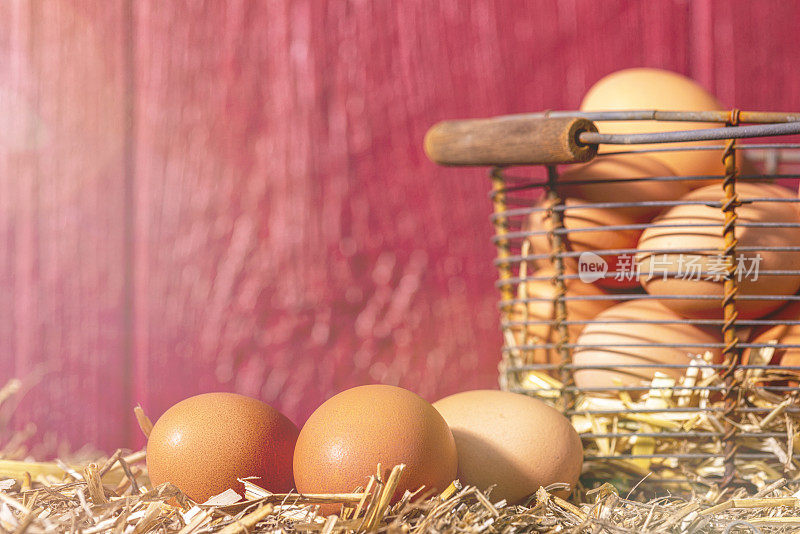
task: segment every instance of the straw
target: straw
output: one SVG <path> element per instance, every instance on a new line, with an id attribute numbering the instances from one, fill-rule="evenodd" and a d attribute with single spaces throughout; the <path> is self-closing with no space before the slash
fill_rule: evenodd
<path id="1" fill-rule="evenodd" d="M 593 489 L 574 492 L 569 500 L 552 493 L 564 488 L 560 485 L 537 489 L 525 506 L 492 499 L 491 488 L 478 488 L 455 481 L 441 493 L 426 493 L 424 488 L 404 493 L 398 501 L 393 500 L 408 467 L 399 464 L 388 471 L 378 467 L 363 489 L 355 488 L 351 494 L 275 494 L 245 479 L 249 499 L 230 504 L 240 497 L 229 492 L 218 499 L 219 505 L 199 505 L 168 483 L 152 489 L 147 476 L 144 451 L 130 452 L 119 450 L 108 457 L 98 456 L 83 465 L 67 458 L 62 462 L 37 462 L 8 458 L 0 459 L 0 531 L 35 534 L 50 532 L 81 532 L 85 534 L 210 534 L 233 534 L 277 532 L 333 534 L 352 534 L 363 532 L 410 534 L 453 534 L 466 532 L 515 534 L 524 532 L 563 533 L 791 532 L 800 527 L 800 496 L 789 477 L 763 484 L 759 490 L 749 495 L 742 490 L 725 495 L 713 490 L 691 495 L 663 495 L 656 499 L 622 498 L 613 484 L 601 483 Z M 589 461 L 586 469 L 610 473 L 609 480 L 619 476 L 646 477 L 651 471 L 631 462 L 611 461 L 596 465 Z M 770 429 L 786 424 L 787 412 L 777 410 L 783 399 L 768 412 L 743 424 Z M 324 517 L 319 514 L 318 504 L 343 504 L 343 514 Z M 710 428 L 708 420 L 689 418 L 679 423 L 685 428 Z M 698 478 L 720 469 L 713 461 L 688 475 Z M 632 447 L 631 440 L 604 440 L 604 447 Z M 766 471 L 772 469 L 766 462 L 749 462 L 752 469 Z M 680 472 L 677 467 L 654 461 L 648 466 Z M 607 428 L 624 428 L 630 421 L 619 420 L 617 426 L 608 423 Z M 658 451 L 667 445 L 657 443 L 645 445 Z M 613 399 L 594 401 L 607 407 Z M 623 406 L 630 399 L 616 399 Z M 710 448 L 700 444 L 699 450 Z"/>

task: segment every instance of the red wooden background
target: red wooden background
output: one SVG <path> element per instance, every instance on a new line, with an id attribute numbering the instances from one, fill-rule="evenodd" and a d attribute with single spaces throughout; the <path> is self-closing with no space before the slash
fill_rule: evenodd
<path id="1" fill-rule="evenodd" d="M 18 407 L 13 426 L 38 425 L 38 440 L 90 443 L 104 449 L 142 444 L 130 410 L 138 402 L 154 417 L 182 397 L 208 390 L 233 390 L 260 397 L 301 423 L 319 402 L 347 386 L 376 381 L 404 385 L 431 399 L 459 390 L 494 386 L 500 345 L 484 172 L 435 168 L 421 153 L 422 134 L 437 119 L 576 107 L 586 89 L 601 76 L 627 66 L 658 66 L 689 74 L 718 95 L 724 105 L 771 110 L 800 110 L 800 49 L 796 44 L 800 3 L 707 0 L 630 2 L 593 0 L 389 2 L 300 0 L 232 1 L 65 0 L 49 2 L 10 0 L 0 3 L 0 382 L 16 376 L 34 384 Z"/>

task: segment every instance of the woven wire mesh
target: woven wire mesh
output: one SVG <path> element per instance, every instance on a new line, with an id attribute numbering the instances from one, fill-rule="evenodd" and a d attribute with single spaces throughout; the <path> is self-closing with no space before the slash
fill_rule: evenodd
<path id="1" fill-rule="evenodd" d="M 714 150 L 722 153 L 718 174 L 699 176 L 648 176 L 578 181 L 615 190 L 625 183 L 675 184 L 675 197 L 640 202 L 622 197 L 604 202 L 572 201 L 563 191 L 575 183 L 562 177 L 566 166 L 496 168 L 491 171 L 494 235 L 504 345 L 500 381 L 504 389 L 536 396 L 556 406 L 573 419 L 584 440 L 588 477 L 629 486 L 688 489 L 713 486 L 746 485 L 761 486 L 781 477 L 798 479 L 795 437 L 800 421 L 800 356 L 794 365 L 776 365 L 776 355 L 800 355 L 800 335 L 792 341 L 793 328 L 800 332 L 800 296 L 779 291 L 771 294 L 742 293 L 730 268 L 719 280 L 720 294 L 705 294 L 684 283 L 685 294 L 647 293 L 637 272 L 635 283 L 619 278 L 631 274 L 618 266 L 622 257 L 634 267 L 656 254 L 713 256 L 800 254 L 799 243 L 775 244 L 768 237 L 780 231 L 800 232 L 800 218 L 784 221 L 736 220 L 741 206 L 791 206 L 800 213 L 797 189 L 800 178 L 800 144 L 779 142 L 767 138 L 727 144 L 670 146 L 624 147 L 596 159 L 669 151 Z M 588 208 L 620 212 L 634 208 L 662 214 L 672 208 L 691 205 L 731 212 L 720 219 L 718 238 L 726 238 L 725 245 L 710 247 L 672 245 L 665 248 L 641 248 L 637 242 L 622 247 L 588 248 L 592 233 L 637 234 L 664 223 L 652 218 L 621 224 L 570 225 L 570 219 Z M 654 319 L 645 314 L 629 318 L 602 318 L 612 304 L 671 301 L 717 307 L 721 313 L 712 317 Z M 611 264 L 598 291 L 587 289 L 598 284 L 581 268 L 588 252 Z M 737 184 L 777 184 L 792 194 L 738 198 Z M 719 198 L 712 201 L 682 199 L 679 185 L 690 181 L 695 188 L 706 185 L 718 188 Z M 712 333 L 694 342 L 658 336 L 676 325 L 689 325 Z M 800 260 L 786 268 L 760 270 L 762 280 L 800 280 Z M 749 303 L 759 303 L 771 312 L 741 319 L 737 310 Z M 666 363 L 648 355 L 669 349 L 686 357 L 679 363 Z M 712 225 L 704 220 L 665 225 L 683 233 Z M 764 236 L 763 241 L 738 243 L 735 238 L 746 229 Z M 783 326 L 773 340 L 755 339 L 752 333 Z M 612 343 L 584 334 L 590 326 L 596 333 L 608 326 Z M 604 380 L 581 380 L 581 374 L 606 373 Z M 604 360 L 603 354 L 624 355 L 625 364 Z M 668 270 L 660 275 L 674 281 L 681 273 Z M 712 273 L 700 272 L 698 282 Z M 661 329 L 647 335 L 646 328 Z"/>

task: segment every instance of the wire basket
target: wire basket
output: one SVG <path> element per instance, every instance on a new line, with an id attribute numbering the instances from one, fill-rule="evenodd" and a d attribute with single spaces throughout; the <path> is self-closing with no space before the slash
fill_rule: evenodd
<path id="1" fill-rule="evenodd" d="M 800 133 L 800 114 L 735 111 L 687 112 L 646 110 L 617 112 L 551 112 L 439 123 L 428 132 L 425 149 L 432 160 L 443 165 L 490 166 L 501 320 L 504 342 L 499 378 L 502 389 L 533 395 L 563 410 L 581 434 L 586 454 L 583 483 L 612 482 L 618 487 L 653 493 L 697 491 L 719 492 L 738 487 L 763 489 L 783 478 L 799 483 L 800 433 L 800 209 L 797 191 L 800 166 L 800 144 L 776 143 L 773 138 Z M 702 153 L 716 158 L 718 169 L 701 175 L 677 175 L 664 161 L 667 156 Z M 594 121 L 669 121 L 648 134 L 599 134 Z M 616 172 L 614 166 L 625 160 L 650 165 L 633 173 Z M 702 129 L 669 128 L 681 122 L 704 123 Z M 593 176 L 589 166 L 604 165 L 612 170 Z M 663 270 L 653 272 L 661 253 Z"/>

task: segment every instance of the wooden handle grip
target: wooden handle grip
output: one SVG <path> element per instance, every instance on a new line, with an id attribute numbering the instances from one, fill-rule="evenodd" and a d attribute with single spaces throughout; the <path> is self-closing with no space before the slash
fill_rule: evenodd
<path id="1" fill-rule="evenodd" d="M 597 132 L 596 126 L 590 121 L 582 118 L 538 118 L 509 116 L 485 119 L 443 121 L 430 128 L 426 135 L 424 144 L 426 153 L 431 160 L 439 165 L 488 166 L 549 164 L 585 162 L 593 158 L 597 151 L 597 145 L 583 145 L 578 143 L 578 135 L 584 131 Z"/>

